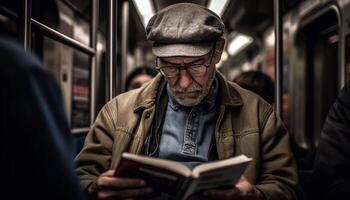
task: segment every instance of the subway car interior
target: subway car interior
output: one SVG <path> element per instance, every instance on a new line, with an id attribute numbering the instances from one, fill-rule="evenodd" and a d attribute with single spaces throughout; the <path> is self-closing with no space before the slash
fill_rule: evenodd
<path id="1" fill-rule="evenodd" d="M 53 75 L 62 93 L 65 113 L 76 148 L 76 154 L 80 151 L 90 127 L 101 109 L 109 100 L 126 91 L 125 81 L 132 70 L 142 66 L 155 66 L 155 58 L 152 52 L 152 43 L 146 39 L 145 27 L 149 19 L 159 10 L 175 3 L 186 2 L 194 3 L 207 7 L 216 13 L 223 19 L 225 26 L 225 45 L 221 60 L 216 67 L 230 82 L 244 71 L 258 70 L 266 74 L 275 82 L 275 109 L 289 131 L 292 149 L 297 161 L 300 183 L 306 199 L 313 199 L 312 172 L 316 149 L 325 119 L 340 90 L 350 78 L 350 0 L 262 0 L 256 1 L 236 0 L 62 0 L 0 0 L 0 35 L 21 45 L 23 49 L 38 58 L 49 73 Z"/>

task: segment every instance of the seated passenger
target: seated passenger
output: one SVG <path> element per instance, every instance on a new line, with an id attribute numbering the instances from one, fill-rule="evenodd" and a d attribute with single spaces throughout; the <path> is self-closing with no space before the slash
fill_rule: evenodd
<path id="1" fill-rule="evenodd" d="M 242 73 L 236 77 L 233 81 L 242 87 L 251 91 L 259 95 L 260 96 L 269 103 L 272 104 L 274 103 L 274 84 L 272 79 L 267 75 L 260 71 L 248 71 Z"/>
<path id="2" fill-rule="evenodd" d="M 147 66 L 141 66 L 143 67 L 138 67 L 131 71 L 129 75 L 127 76 L 125 85 L 126 91 L 130 91 L 129 90 L 138 88 L 149 82 L 152 79 L 158 74 L 158 71 L 155 69 L 151 67 Z"/>
<path id="3" fill-rule="evenodd" d="M 0 104 L 1 116 L 0 120 L 1 140 L 0 150 L 1 158 L 0 164 L 1 178 L 2 183 L 1 188 L 0 199 L 5 199 L 68 200 L 77 200 L 82 199 L 83 194 L 74 170 L 72 138 L 70 132 L 65 116 L 62 100 L 59 88 L 53 77 L 41 67 L 41 63 L 35 58 L 27 53 L 20 47 L 0 36 L 0 91 L 1 97 Z"/>
<path id="4" fill-rule="evenodd" d="M 276 200 L 281 199 L 296 200 L 299 193 L 297 172 L 294 158 L 289 147 L 289 135 L 270 105 L 257 96 L 228 81 L 217 71 L 215 66 L 220 60 L 225 41 L 223 37 L 224 25 L 220 17 L 205 7 L 189 3 L 181 3 L 172 5 L 159 11 L 149 22 L 146 29 L 148 39 L 153 41 L 153 52 L 156 56 L 157 67 L 161 72 L 144 88 L 127 92 L 116 97 L 103 107 L 86 138 L 84 147 L 76 159 L 78 166 L 77 171 L 84 189 L 91 197 L 99 199 L 121 199 L 142 198 L 153 191 L 145 181 L 138 178 L 116 177 L 114 171 L 124 151 L 177 161 L 192 167 L 204 162 L 232 157 L 241 154 L 245 154 L 253 159 L 240 181 L 231 187 L 204 191 L 198 195 L 198 199 L 263 199 Z"/>
<path id="5" fill-rule="evenodd" d="M 347 199 L 350 195 L 350 82 L 348 82 L 339 95 L 329 112 L 325 122 L 317 150 L 313 174 L 316 191 L 315 194 L 319 195 L 319 199 L 327 200 L 336 199 Z"/>

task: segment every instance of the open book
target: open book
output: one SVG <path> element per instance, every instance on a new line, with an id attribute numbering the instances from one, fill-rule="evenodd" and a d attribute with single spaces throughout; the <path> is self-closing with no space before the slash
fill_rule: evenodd
<path id="1" fill-rule="evenodd" d="M 165 193 L 177 199 L 186 199 L 190 196 L 202 190 L 220 187 L 231 186 L 237 182 L 247 167 L 251 159 L 243 155 L 223 160 L 204 163 L 197 166 L 192 170 L 183 164 L 178 162 L 163 159 L 144 156 L 127 153 L 123 153 L 119 164 L 116 169 L 115 175 L 121 177 L 136 177 L 144 179 L 148 185 L 152 187 L 155 192 L 153 193 Z"/>

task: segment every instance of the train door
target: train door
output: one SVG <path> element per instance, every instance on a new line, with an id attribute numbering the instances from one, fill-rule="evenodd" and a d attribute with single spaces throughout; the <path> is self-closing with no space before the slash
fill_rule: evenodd
<path id="1" fill-rule="evenodd" d="M 315 152 L 325 119 L 330 107 L 335 100 L 340 88 L 340 81 L 341 74 L 339 58 L 340 58 L 340 48 L 339 44 L 340 36 L 340 19 L 337 7 L 331 6 L 305 18 L 300 21 L 300 26 L 295 36 L 295 45 L 296 51 L 294 61 L 291 70 L 292 81 L 291 92 L 293 112 L 291 118 L 291 131 L 294 135 L 295 140 L 294 149 L 301 175 L 301 184 L 306 191 L 309 191 L 311 186 L 311 177 Z"/>

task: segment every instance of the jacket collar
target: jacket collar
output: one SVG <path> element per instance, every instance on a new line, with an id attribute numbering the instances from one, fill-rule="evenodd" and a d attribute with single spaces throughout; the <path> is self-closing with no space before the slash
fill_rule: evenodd
<path id="1" fill-rule="evenodd" d="M 238 92 L 232 85 L 232 83 L 229 83 L 223 75 L 218 71 L 216 72 L 219 84 L 219 93 L 221 100 L 220 100 L 221 105 L 227 106 L 231 106 L 233 107 L 238 106 L 242 106 L 243 104 L 243 102 L 241 96 Z"/>
<path id="2" fill-rule="evenodd" d="M 162 75 L 159 73 L 156 77 L 151 80 L 150 83 L 149 83 L 144 86 L 140 88 L 140 92 L 138 94 L 136 101 L 135 100 L 134 112 L 139 110 L 142 109 L 148 108 L 154 104 L 156 100 L 156 96 L 158 92 L 159 87 L 161 82 L 165 81 Z"/>
<path id="3" fill-rule="evenodd" d="M 151 107 L 155 103 L 157 94 L 158 93 L 158 89 L 160 89 L 159 85 L 164 81 L 165 81 L 162 75 L 159 73 L 155 78 L 150 81 L 150 83 L 145 86 L 141 88 L 136 100 L 134 108 L 134 112 L 135 112 L 141 109 L 145 109 Z M 240 95 L 234 87 L 230 86 L 230 84 L 224 77 L 221 73 L 217 71 L 216 74 L 219 86 L 218 89 L 219 87 L 220 104 L 226 106 L 239 106 L 243 105 L 243 103 Z"/>

